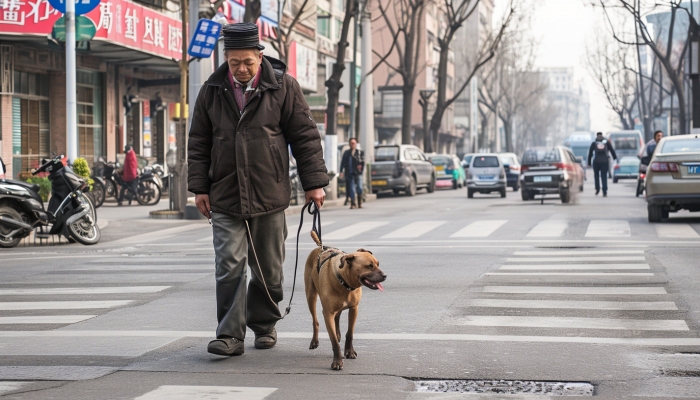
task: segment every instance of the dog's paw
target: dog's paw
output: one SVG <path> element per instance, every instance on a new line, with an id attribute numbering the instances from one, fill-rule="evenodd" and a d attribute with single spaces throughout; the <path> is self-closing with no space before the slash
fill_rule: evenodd
<path id="1" fill-rule="evenodd" d="M 316 349 L 319 345 L 319 341 L 316 339 L 312 339 L 310 343 L 309 349 L 314 350 L 312 349 Z"/>
<path id="2" fill-rule="evenodd" d="M 338 360 L 334 360 L 331 366 L 331 369 L 334 370 L 342 370 L 343 368 L 343 363 L 342 359 Z"/>
<path id="3" fill-rule="evenodd" d="M 357 358 L 357 354 L 353 347 L 349 349 L 346 349 L 344 354 L 346 359 L 355 359 Z"/>

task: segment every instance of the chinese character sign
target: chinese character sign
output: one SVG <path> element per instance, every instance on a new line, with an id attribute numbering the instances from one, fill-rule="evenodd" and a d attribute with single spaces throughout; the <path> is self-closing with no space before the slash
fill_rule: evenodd
<path id="1" fill-rule="evenodd" d="M 200 19 L 195 31 L 188 50 L 188 54 L 193 57 L 202 58 L 206 58 L 210 57 L 214 50 L 221 30 L 221 24 L 207 19 Z"/>
<path id="2" fill-rule="evenodd" d="M 95 24 L 97 31 L 93 40 L 101 40 L 113 43 L 165 58 L 179 60 L 182 54 L 182 26 L 181 22 L 156 11 L 134 3 L 128 0 L 102 0 L 98 7 L 85 15 Z M 0 34 L 32 35 L 45 37 L 51 33 L 54 24 L 62 15 L 45 0 L 0 0 Z"/>

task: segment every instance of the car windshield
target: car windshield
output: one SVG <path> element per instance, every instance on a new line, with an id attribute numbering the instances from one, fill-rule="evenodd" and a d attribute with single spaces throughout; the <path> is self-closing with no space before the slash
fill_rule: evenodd
<path id="1" fill-rule="evenodd" d="M 377 147 L 375 150 L 375 161 L 379 162 L 384 161 L 398 161 L 399 148 L 394 146 L 389 147 Z"/>
<path id="2" fill-rule="evenodd" d="M 640 163 L 640 160 L 636 157 L 622 157 L 619 162 L 620 165 L 636 165 Z"/>
<path id="3" fill-rule="evenodd" d="M 453 163 L 451 158 L 442 156 L 434 156 L 432 157 L 431 158 L 431 163 L 436 166 L 440 166 L 451 167 Z"/>
<path id="4" fill-rule="evenodd" d="M 501 161 L 504 165 L 505 164 L 511 165 L 516 164 L 518 163 L 515 161 L 513 156 L 506 155 L 504 156 L 500 156 Z"/>
<path id="5" fill-rule="evenodd" d="M 660 152 L 661 154 L 672 153 L 691 153 L 700 152 L 700 138 L 691 138 L 693 139 L 670 140 L 666 141 L 663 146 Z"/>
<path id="6" fill-rule="evenodd" d="M 559 152 L 556 148 L 554 149 L 528 149 L 524 154 L 522 160 L 523 164 L 535 163 L 548 162 L 560 162 L 560 157 Z"/>
<path id="7" fill-rule="evenodd" d="M 474 158 L 473 165 L 475 167 L 482 167 L 480 168 L 489 167 L 497 167 L 499 166 L 499 162 L 497 157 L 491 156 L 478 156 Z"/>
<path id="8" fill-rule="evenodd" d="M 463 157 L 465 158 L 463 159 L 464 163 L 468 166 L 470 164 L 473 157 L 474 156 L 468 155 Z"/>
<path id="9" fill-rule="evenodd" d="M 638 149 L 640 143 L 639 136 L 631 134 L 627 135 L 612 135 L 611 139 L 613 146 L 616 150 L 634 150 Z"/>

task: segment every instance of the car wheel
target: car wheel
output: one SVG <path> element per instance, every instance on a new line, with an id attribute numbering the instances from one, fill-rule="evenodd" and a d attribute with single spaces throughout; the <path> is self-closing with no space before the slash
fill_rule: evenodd
<path id="1" fill-rule="evenodd" d="M 583 181 L 579 187 L 579 191 L 582 192 L 584 191 L 584 186 Z"/>
<path id="2" fill-rule="evenodd" d="M 436 185 L 436 179 L 434 175 L 432 177 L 431 175 L 431 180 L 428 186 L 427 187 L 427 191 L 428 193 L 432 193 L 435 191 Z"/>
<path id="3" fill-rule="evenodd" d="M 527 201 L 531 200 L 531 195 L 530 197 L 529 191 L 523 188 L 521 191 L 521 197 L 523 201 Z"/>
<path id="4" fill-rule="evenodd" d="M 644 187 L 641 180 L 638 180 L 638 182 L 636 192 L 636 197 L 640 197 L 644 190 Z"/>
<path id="5" fill-rule="evenodd" d="M 453 190 L 457 190 L 459 187 L 457 180 L 453 180 L 452 187 Z"/>
<path id="6" fill-rule="evenodd" d="M 664 213 L 663 206 L 657 205 L 648 205 L 647 210 L 648 208 L 648 221 L 652 223 L 661 222 L 663 218 Z"/>
<path id="7" fill-rule="evenodd" d="M 562 203 L 570 203 L 571 193 L 569 188 L 567 188 L 565 189 L 560 190 L 560 198 Z"/>
<path id="8" fill-rule="evenodd" d="M 467 189 L 467 197 L 469 198 L 473 198 L 474 196 L 474 191 L 470 189 Z"/>
<path id="9" fill-rule="evenodd" d="M 662 218 L 664 219 L 668 219 L 669 217 L 669 210 L 664 208 L 662 211 Z"/>
<path id="10" fill-rule="evenodd" d="M 516 192 L 519 190 L 519 185 L 515 184 L 517 185 L 513 186 L 513 191 Z"/>
<path id="11" fill-rule="evenodd" d="M 410 179 L 409 186 L 406 188 L 405 193 L 407 196 L 414 196 L 416 195 L 417 185 L 415 178 L 411 177 L 413 178 Z"/>
<path id="12" fill-rule="evenodd" d="M 505 198 L 506 196 L 506 192 L 507 192 L 506 188 L 504 188 L 500 190 L 500 196 L 501 198 Z"/>
<path id="13" fill-rule="evenodd" d="M 613 178 L 613 183 L 616 184 L 618 183 L 618 178 L 616 177 Z"/>

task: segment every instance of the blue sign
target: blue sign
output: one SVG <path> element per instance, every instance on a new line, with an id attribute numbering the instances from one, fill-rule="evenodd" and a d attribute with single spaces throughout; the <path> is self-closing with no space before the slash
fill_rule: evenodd
<path id="1" fill-rule="evenodd" d="M 100 4 L 100 0 L 75 0 L 75 15 L 83 15 L 88 13 L 94 9 Z M 66 10 L 66 0 L 48 0 L 49 4 L 55 9 L 61 13 L 65 14 Z"/>
<path id="2" fill-rule="evenodd" d="M 206 58 L 210 57 L 214 50 L 220 34 L 222 25 L 211 20 L 205 19 L 200 19 L 195 30 L 188 49 L 188 54 L 193 57 L 198 58 Z"/>

